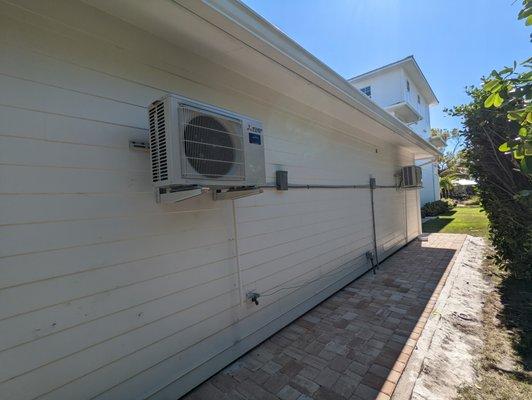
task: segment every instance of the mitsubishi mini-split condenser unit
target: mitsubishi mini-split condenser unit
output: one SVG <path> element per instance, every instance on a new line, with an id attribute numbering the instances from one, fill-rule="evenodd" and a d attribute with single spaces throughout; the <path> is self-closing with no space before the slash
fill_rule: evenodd
<path id="1" fill-rule="evenodd" d="M 264 141 L 261 122 L 241 115 L 175 95 L 169 95 L 152 103 L 149 107 L 149 144 L 151 156 L 152 181 L 156 188 L 205 187 L 214 188 L 257 187 L 265 184 Z"/>
<path id="2" fill-rule="evenodd" d="M 406 166 L 402 168 L 401 181 L 401 186 L 406 188 L 413 187 L 420 187 L 422 183 L 422 172 L 421 167 L 413 165 L 409 165 L 411 166 Z"/>

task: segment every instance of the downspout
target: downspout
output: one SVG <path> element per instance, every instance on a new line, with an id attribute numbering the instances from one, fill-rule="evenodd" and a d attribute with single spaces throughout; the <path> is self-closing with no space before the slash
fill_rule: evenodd
<path id="1" fill-rule="evenodd" d="M 433 162 L 432 167 L 432 171 L 433 185 L 434 197 L 435 201 L 439 199 L 437 198 L 440 197 L 439 182 L 439 176 L 437 173 L 437 168 L 436 170 L 436 174 L 434 170 L 435 165 Z"/>
<path id="2" fill-rule="evenodd" d="M 404 206 L 405 224 L 405 245 L 408 244 L 408 209 L 407 198 L 407 194 L 406 190 L 403 190 L 404 194 Z"/>
<path id="3" fill-rule="evenodd" d="M 374 198 L 374 191 L 376 186 L 376 182 L 375 178 L 371 177 L 370 176 L 369 185 L 370 190 L 371 212 L 372 219 L 373 239 L 375 259 L 375 264 L 373 268 L 373 272 L 375 275 L 375 271 L 379 266 L 379 261 L 377 249 L 376 225 L 375 219 Z"/>

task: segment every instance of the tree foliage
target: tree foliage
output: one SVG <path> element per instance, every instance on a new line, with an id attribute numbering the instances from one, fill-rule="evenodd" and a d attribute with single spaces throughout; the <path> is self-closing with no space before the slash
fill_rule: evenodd
<path id="1" fill-rule="evenodd" d="M 458 129 L 445 129 L 431 128 L 431 137 L 439 137 L 446 143 L 446 147 L 442 155 L 438 157 L 437 161 L 438 167 L 438 173 L 441 178 L 446 177 L 452 180 L 453 179 L 463 177 L 467 177 L 468 173 L 465 167 L 462 151 L 463 139 Z"/>
<path id="2" fill-rule="evenodd" d="M 532 175 L 532 106 L 531 102 L 532 96 L 532 57 L 518 65 L 514 60 L 512 67 L 506 67 L 499 71 L 493 70 L 487 79 L 484 79 L 483 89 L 487 95 L 484 101 L 485 108 L 498 108 L 505 107 L 508 119 L 519 123 L 515 127 L 515 133 L 499 146 L 499 151 L 512 156 L 519 169 L 528 175 Z M 519 13 L 518 18 L 525 21 L 527 26 L 532 25 L 532 0 L 523 0 L 523 8 Z M 530 193 L 522 193 L 523 196 Z"/>
<path id="3" fill-rule="evenodd" d="M 463 137 L 458 129 L 447 129 L 431 128 L 431 137 L 439 137 L 446 143 L 446 147 L 441 156 L 437 158 L 438 175 L 439 175 L 440 188 L 444 197 L 450 197 L 453 187 L 453 181 L 460 178 L 467 178 L 469 175 L 465 161 L 464 152 L 462 147 L 464 142 Z"/>
<path id="4" fill-rule="evenodd" d="M 530 278 L 532 263 L 532 205 L 530 201 L 531 196 L 523 196 L 522 193 L 532 190 L 532 182 L 530 176 L 516 167 L 515 160 L 498 151 L 500 145 L 512 139 L 521 124 L 517 121 L 508 119 L 507 114 L 512 107 L 512 103 L 506 103 L 496 108 L 487 108 L 483 105 L 491 93 L 482 88 L 467 88 L 467 92 L 471 98 L 471 103 L 455 107 L 449 111 L 451 115 L 463 117 L 464 154 L 469 173 L 478 182 L 477 191 L 490 222 L 490 237 L 497 251 L 497 259 L 510 270 L 514 276 Z"/>
<path id="5" fill-rule="evenodd" d="M 481 202 L 490 222 L 490 237 L 497 252 L 496 258 L 516 277 L 532 278 L 532 154 L 531 150 L 532 140 L 532 70 L 532 58 L 518 65 L 515 61 L 512 67 L 507 67 L 499 71 L 492 71 L 488 78 L 483 79 L 482 88 L 470 88 L 466 90 L 471 99 L 471 103 L 455 107 L 449 111 L 451 115 L 463 117 L 465 145 L 465 156 L 470 174 L 478 183 L 477 189 Z M 526 25 L 532 25 L 532 0 L 523 0 L 523 7 L 517 18 L 526 20 Z"/>
<path id="6" fill-rule="evenodd" d="M 443 197 L 450 197 L 453 187 L 453 177 L 448 175 L 446 176 L 440 176 L 440 186 L 442 193 Z"/>
<path id="7" fill-rule="evenodd" d="M 500 71 L 493 71 L 483 85 L 483 90 L 488 94 L 484 102 L 484 107 L 489 108 L 500 108 L 506 105 L 507 113 L 507 118 L 518 123 L 515 127 L 515 133 L 505 142 L 499 146 L 499 151 L 509 155 L 512 155 L 517 167 L 526 174 L 532 175 L 532 105 L 530 101 L 532 97 L 532 58 L 523 62 L 519 67 L 515 61 L 513 67 L 507 67 Z"/>

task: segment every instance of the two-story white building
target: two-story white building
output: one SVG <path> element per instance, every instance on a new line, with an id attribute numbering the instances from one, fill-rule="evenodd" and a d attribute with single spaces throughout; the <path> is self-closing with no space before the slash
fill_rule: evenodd
<path id="1" fill-rule="evenodd" d="M 446 144 L 439 138 L 431 138 L 430 114 L 429 107 L 438 104 L 438 100 L 416 61 L 412 55 L 403 59 L 354 77 L 348 80 L 352 84 L 375 102 L 408 126 L 421 137 L 440 148 Z M 440 189 L 437 165 L 433 157 L 415 162 L 422 167 L 423 179 L 423 186 L 420 196 L 422 204 L 440 199 Z"/>

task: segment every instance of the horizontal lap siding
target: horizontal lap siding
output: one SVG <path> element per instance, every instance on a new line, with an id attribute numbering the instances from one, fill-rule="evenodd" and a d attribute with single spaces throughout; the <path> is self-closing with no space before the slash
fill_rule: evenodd
<path id="1" fill-rule="evenodd" d="M 420 203 L 420 194 L 418 190 L 406 190 L 405 193 L 405 198 L 408 206 L 406 216 L 407 214 L 406 224 L 408 241 L 412 240 L 421 233 L 421 226 Z"/>
<path id="2" fill-rule="evenodd" d="M 389 255 L 406 243 L 405 230 L 405 207 L 404 190 L 386 188 L 375 190 L 375 196 L 377 247 L 379 254 L 379 258 L 382 259 Z"/>
<path id="3" fill-rule="evenodd" d="M 291 183 L 366 184 L 371 173 L 379 184 L 393 184 L 398 166 L 412 163 L 412 157 L 384 144 L 372 145 L 343 136 L 317 123 L 220 90 L 221 85 L 210 81 L 198 83 L 189 65 L 179 65 L 175 57 L 181 51 L 153 38 L 153 50 L 159 58 L 172 57 L 161 69 L 143 63 L 147 48 L 124 51 L 101 39 L 2 2 L 0 49 L 0 182 L 0 232 L 1 238 L 0 276 L 0 366 L 0 391 L 5 399 L 60 398 L 142 398 L 155 391 L 162 398 L 172 398 L 307 309 L 320 299 L 319 293 L 336 290 L 369 268 L 363 253 L 373 248 L 368 190 L 291 190 L 282 193 L 268 189 L 261 195 L 235 201 L 237 232 L 233 230 L 232 204 L 228 201 L 214 202 L 209 195 L 173 205 L 154 204 L 147 153 L 128 149 L 129 140 L 146 140 L 146 104 L 168 91 L 202 99 L 249 114 L 264 121 L 268 182 L 272 182 L 279 166 L 288 170 Z M 402 191 L 386 189 L 376 191 L 378 249 L 385 254 L 417 234 L 415 197 Z M 263 292 L 260 307 L 240 303 L 235 248 L 235 233 L 238 243 L 243 291 Z M 139 37 L 142 33 L 125 24 L 91 11 L 86 14 L 98 26 Z M 195 57 L 183 53 L 184 64 Z"/>

